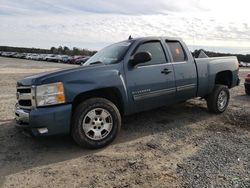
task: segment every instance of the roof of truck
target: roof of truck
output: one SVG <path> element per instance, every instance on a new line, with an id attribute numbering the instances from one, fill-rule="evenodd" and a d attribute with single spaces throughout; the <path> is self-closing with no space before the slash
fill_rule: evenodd
<path id="1" fill-rule="evenodd" d="M 154 39 L 152 40 L 157 39 L 172 40 L 182 41 L 182 39 L 177 37 L 173 37 L 161 36 L 150 36 L 146 37 L 138 37 L 130 39 L 127 40 L 151 40 Z"/>

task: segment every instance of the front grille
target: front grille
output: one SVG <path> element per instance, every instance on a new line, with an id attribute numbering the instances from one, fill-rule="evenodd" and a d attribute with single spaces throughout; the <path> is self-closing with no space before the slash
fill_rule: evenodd
<path id="1" fill-rule="evenodd" d="M 18 105 L 20 108 L 27 109 L 31 109 L 31 106 L 32 108 L 34 101 L 33 103 L 34 99 L 34 89 L 31 87 L 27 87 L 19 86 L 21 87 L 17 87 L 17 97 Z"/>
<path id="2" fill-rule="evenodd" d="M 22 106 L 32 106 L 31 100 L 19 100 L 19 105 Z"/>
<path id="3" fill-rule="evenodd" d="M 17 92 L 24 93 L 31 93 L 31 88 L 17 88 Z"/>

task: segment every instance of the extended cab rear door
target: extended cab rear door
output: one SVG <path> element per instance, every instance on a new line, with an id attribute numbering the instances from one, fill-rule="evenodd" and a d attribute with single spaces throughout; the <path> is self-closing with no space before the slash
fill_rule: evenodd
<path id="1" fill-rule="evenodd" d="M 128 62 L 126 74 L 126 80 L 128 88 L 128 95 L 130 99 L 131 103 L 131 111 L 136 112 L 142 111 L 165 105 L 170 104 L 174 102 L 175 94 L 176 91 L 175 84 L 173 66 L 169 61 L 169 58 L 167 57 L 161 40 L 150 40 L 148 41 L 142 41 L 138 44 L 130 55 L 130 57 L 139 52 L 149 52 L 152 56 L 151 61 L 134 66 Z"/>
<path id="2" fill-rule="evenodd" d="M 176 88 L 177 92 L 176 93 L 176 100 L 179 101 L 184 101 L 188 99 L 193 98 L 196 96 L 197 88 L 197 75 L 195 62 L 194 62 L 190 52 L 189 53 L 188 49 L 182 41 L 172 40 L 165 40 L 165 43 L 171 55 L 171 60 L 175 74 Z"/>

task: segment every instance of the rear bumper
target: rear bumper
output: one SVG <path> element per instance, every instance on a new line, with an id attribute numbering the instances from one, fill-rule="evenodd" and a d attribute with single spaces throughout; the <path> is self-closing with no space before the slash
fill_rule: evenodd
<path id="1" fill-rule="evenodd" d="M 25 128 L 26 129 L 30 129 L 33 134 L 33 135 L 37 136 L 42 135 L 48 135 L 65 134 L 69 133 L 70 129 L 71 111 L 72 108 L 70 103 L 66 105 L 54 106 L 42 108 L 38 108 L 30 110 L 28 110 L 20 109 L 17 105 L 16 108 L 15 113 L 16 123 L 17 127 Z"/>

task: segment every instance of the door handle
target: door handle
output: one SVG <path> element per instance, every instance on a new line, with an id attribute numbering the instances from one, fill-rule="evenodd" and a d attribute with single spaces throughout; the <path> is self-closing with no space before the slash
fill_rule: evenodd
<path id="1" fill-rule="evenodd" d="M 166 75 L 172 72 L 172 71 L 166 68 L 161 71 L 162 74 L 166 74 Z"/>

